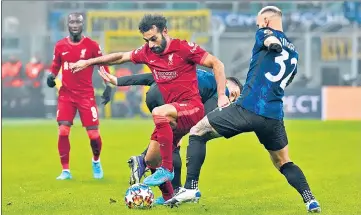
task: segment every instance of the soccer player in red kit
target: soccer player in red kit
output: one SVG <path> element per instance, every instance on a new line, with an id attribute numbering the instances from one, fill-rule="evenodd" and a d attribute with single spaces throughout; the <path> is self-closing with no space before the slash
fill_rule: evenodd
<path id="1" fill-rule="evenodd" d="M 62 85 L 59 91 L 57 115 L 57 121 L 59 126 L 58 149 L 62 167 L 62 173 L 56 178 L 59 180 L 72 179 L 69 167 L 69 162 L 70 144 L 69 137 L 70 129 L 77 111 L 79 111 L 80 118 L 84 127 L 86 128 L 93 154 L 92 163 L 94 178 L 99 179 L 103 177 L 103 172 L 99 157 L 102 146 L 102 141 L 100 136 L 98 127 L 99 123 L 97 106 L 94 94 L 94 89 L 92 83 L 93 66 L 87 68 L 82 70 L 78 73 L 72 73 L 70 69 L 70 64 L 81 59 L 89 59 L 95 57 L 102 56 L 100 46 L 94 41 L 87 37 L 82 36 L 83 25 L 84 23 L 82 14 L 77 13 L 73 13 L 68 16 L 68 26 L 70 35 L 57 42 L 54 49 L 53 62 L 51 68 L 51 72 L 47 78 L 47 83 L 50 88 L 55 86 L 54 80 L 58 73 L 60 68 L 62 68 Z M 103 105 L 110 101 L 111 88 L 108 85 L 103 94 Z M 108 67 L 103 68 L 109 73 Z"/>
<path id="2" fill-rule="evenodd" d="M 146 44 L 139 48 L 133 51 L 121 53 L 115 53 L 92 59 L 79 61 L 71 66 L 73 73 L 92 65 L 113 64 L 119 64 L 130 61 L 136 64 L 146 64 L 150 69 L 162 95 L 166 104 L 153 109 L 152 114 L 155 125 L 155 129 L 151 137 L 149 148 L 159 147 L 162 160 L 161 166 L 150 176 L 145 179 L 143 183 L 150 186 L 158 186 L 168 181 L 171 190 L 172 188 L 170 182 L 174 176 L 172 159 L 173 133 L 171 126 L 176 127 L 177 132 L 188 132 L 204 115 L 204 108 L 199 93 L 196 72 L 196 65 L 199 64 L 213 69 L 217 83 L 218 99 L 218 106 L 223 107 L 230 104 L 228 97 L 225 94 L 225 87 L 226 81 L 223 63 L 215 57 L 205 51 L 196 44 L 182 40 L 170 38 L 167 33 L 166 18 L 160 15 L 145 15 L 142 19 L 139 25 L 139 29 L 142 34 Z"/>

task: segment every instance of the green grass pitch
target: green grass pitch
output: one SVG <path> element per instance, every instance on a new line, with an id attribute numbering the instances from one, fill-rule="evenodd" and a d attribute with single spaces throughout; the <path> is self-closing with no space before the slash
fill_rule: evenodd
<path id="1" fill-rule="evenodd" d="M 153 127 L 151 120 L 102 120 L 100 129 L 103 141 L 103 149 L 101 157 L 105 178 L 101 180 L 92 179 L 91 160 L 91 151 L 86 133 L 77 119 L 70 135 L 71 147 L 70 167 L 73 175 L 72 181 L 55 181 L 61 170 L 57 149 L 57 126 L 55 121 L 42 121 L 38 120 L 18 121 L 3 120 L 2 129 L 2 211 L 4 215 L 34 214 L 73 215 L 148 214 L 203 214 L 288 215 L 307 214 L 300 196 L 287 182 L 285 178 L 274 168 L 267 153 L 259 143 L 254 134 L 243 134 L 231 139 L 217 139 L 208 143 L 206 160 L 201 173 L 200 186 L 202 197 L 198 204 L 190 203 L 182 205 L 178 208 L 155 207 L 150 210 L 129 210 L 123 202 L 125 192 L 128 187 L 129 170 L 126 164 L 128 158 L 141 152 L 146 146 Z M 304 171 L 312 190 L 322 207 L 322 214 L 333 215 L 342 215 L 361 214 L 361 121 L 349 122 L 334 121 L 326 122 L 307 120 L 300 121 L 290 120 L 285 122 L 288 133 L 291 159 Z M 187 138 L 184 138 L 181 154 L 183 161 L 183 183 L 185 176 L 185 157 Z M 156 198 L 160 193 L 157 188 L 153 188 Z M 110 203 L 110 198 L 115 199 L 117 203 Z"/>

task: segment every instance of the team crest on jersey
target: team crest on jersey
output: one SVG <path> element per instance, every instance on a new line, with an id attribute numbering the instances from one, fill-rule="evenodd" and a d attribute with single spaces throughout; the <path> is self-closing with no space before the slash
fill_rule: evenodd
<path id="1" fill-rule="evenodd" d="M 85 58 L 86 49 L 82 49 L 81 52 L 80 58 Z"/>
<path id="2" fill-rule="evenodd" d="M 192 42 L 188 42 L 188 45 L 193 48 L 189 51 L 192 53 L 194 53 L 196 50 L 198 46 L 198 45 Z"/>
<path id="3" fill-rule="evenodd" d="M 271 30 L 267 29 L 265 31 L 264 29 L 264 34 L 269 35 L 273 34 L 273 32 Z"/>
<path id="4" fill-rule="evenodd" d="M 168 58 L 168 65 L 173 65 L 173 53 L 169 55 Z"/>

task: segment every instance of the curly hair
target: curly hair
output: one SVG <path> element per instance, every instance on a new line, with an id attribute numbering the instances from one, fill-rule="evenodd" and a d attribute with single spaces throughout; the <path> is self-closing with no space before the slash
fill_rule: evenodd
<path id="1" fill-rule="evenodd" d="M 163 31 L 163 30 L 168 27 L 166 26 L 167 22 L 166 18 L 164 16 L 157 14 L 151 15 L 153 14 L 145 14 L 139 24 L 139 31 L 142 33 L 146 32 L 153 28 L 153 25 L 157 27 L 159 32 Z"/>

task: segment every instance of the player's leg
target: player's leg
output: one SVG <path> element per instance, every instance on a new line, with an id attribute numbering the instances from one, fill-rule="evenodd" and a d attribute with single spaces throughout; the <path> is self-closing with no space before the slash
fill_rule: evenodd
<path id="1" fill-rule="evenodd" d="M 67 96 L 63 95 L 59 95 L 58 102 L 57 116 L 58 128 L 58 150 L 62 167 L 62 173 L 56 178 L 59 180 L 71 179 L 72 177 L 70 171 L 69 163 L 70 155 L 70 143 L 69 138 L 71 125 L 73 124 L 73 120 L 75 116 L 76 112 L 76 108 L 74 104 L 70 100 Z"/>
<path id="2" fill-rule="evenodd" d="M 161 106 L 154 108 L 152 112 L 153 119 L 156 127 L 157 133 L 157 141 L 159 142 L 160 150 L 162 161 L 161 167 L 157 169 L 155 173 L 148 177 L 144 179 L 144 184 L 151 186 L 158 186 L 162 184 L 167 181 L 171 181 L 174 177 L 172 157 L 173 132 L 170 122 L 177 120 L 177 110 L 174 106 L 167 104 Z"/>
<path id="3" fill-rule="evenodd" d="M 187 148 L 187 173 L 185 186 L 179 190 L 179 192 L 170 200 L 165 203 L 169 205 L 175 205 L 189 201 L 198 201 L 200 194 L 198 187 L 199 175 L 206 156 L 206 142 L 212 139 L 222 136 L 226 138 L 232 137 L 243 132 L 247 132 L 251 131 L 251 127 L 245 119 L 241 112 L 239 107 L 233 104 L 223 109 L 216 109 L 208 114 L 191 129 L 189 139 L 189 144 Z"/>
<path id="4" fill-rule="evenodd" d="M 260 141 L 265 147 L 268 151 L 270 155 L 272 161 L 274 165 L 286 178 L 289 184 L 297 190 L 303 199 L 309 212 L 320 212 L 321 210 L 319 203 L 315 200 L 305 176 L 301 169 L 295 164 L 291 160 L 289 156 L 288 141 L 283 121 L 265 118 L 264 117 L 262 125 L 255 129 L 256 134 Z"/>
<path id="5" fill-rule="evenodd" d="M 130 185 L 137 184 L 135 183 L 140 183 L 140 181 L 144 174 L 149 170 L 145 162 L 145 157 L 147 153 L 148 149 L 148 147 L 139 155 L 130 157 L 127 162 L 130 169 L 130 179 L 129 181 Z"/>
<path id="6" fill-rule="evenodd" d="M 80 118 L 82 122 L 83 127 L 85 127 L 90 141 L 90 145 L 93 153 L 92 161 L 93 177 L 97 179 L 103 178 L 103 171 L 102 166 L 100 160 L 100 156 L 102 148 L 102 140 L 100 135 L 99 126 L 98 110 L 96 105 L 95 98 L 86 98 L 80 99 L 77 103 L 77 107 L 79 111 Z"/>

